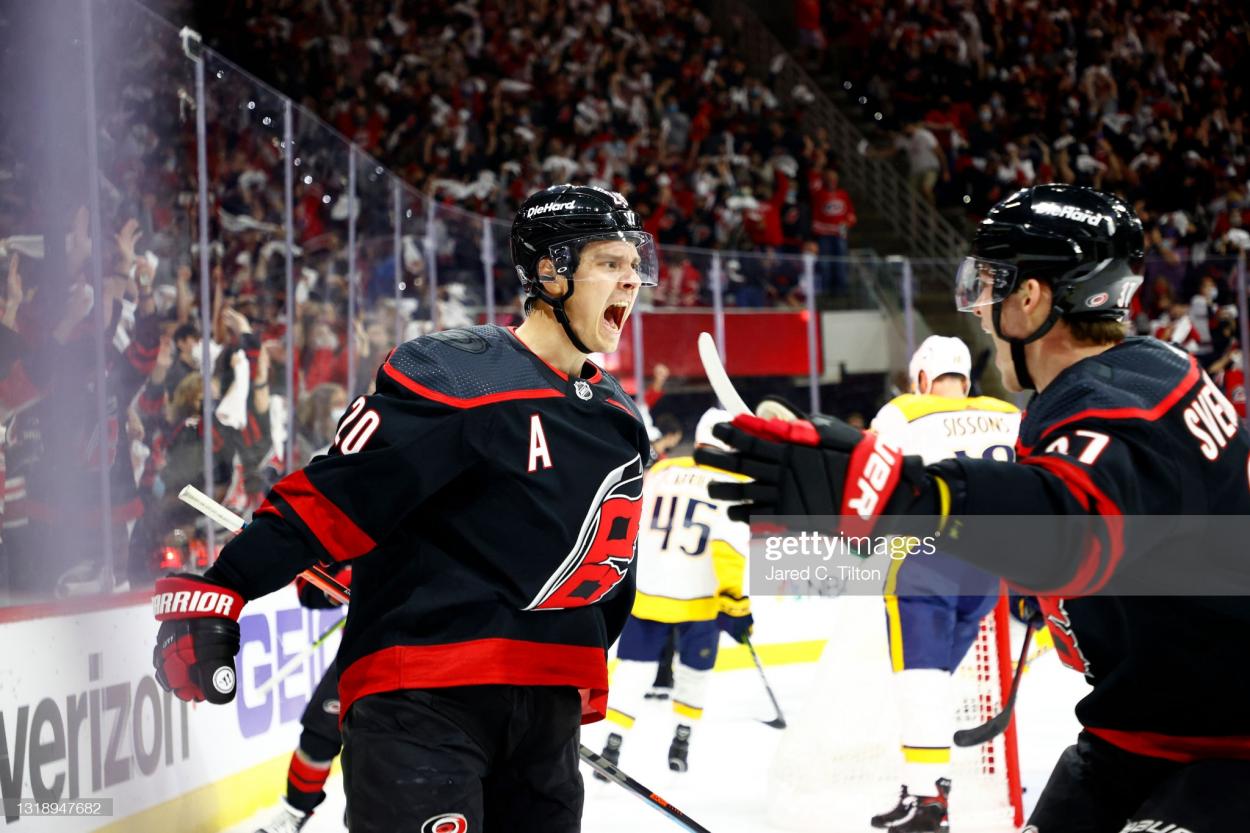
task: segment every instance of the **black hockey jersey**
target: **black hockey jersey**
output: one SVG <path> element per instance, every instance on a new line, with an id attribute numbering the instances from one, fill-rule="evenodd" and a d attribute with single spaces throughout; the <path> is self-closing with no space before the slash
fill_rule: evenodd
<path id="1" fill-rule="evenodd" d="M 272 592 L 314 561 L 353 561 L 352 597 L 338 658 L 343 713 L 362 695 L 393 690 L 487 684 L 574 686 L 584 692 L 585 720 L 601 718 L 607 700 L 606 651 L 622 629 L 634 597 L 633 563 L 640 510 L 642 468 L 650 447 L 640 414 L 615 380 L 588 362 L 582 378 L 572 378 L 544 362 L 506 328 L 483 326 L 432 334 L 403 344 L 389 356 L 377 374 L 377 393 L 354 400 L 341 420 L 330 452 L 277 483 L 249 526 L 227 546 L 209 574 L 251 599 Z"/>
<path id="2" fill-rule="evenodd" d="M 1030 403 L 1020 428 L 1016 465 L 964 460 L 943 461 L 929 470 L 953 484 L 952 516 L 1017 514 L 1086 516 L 1089 530 L 1069 547 L 1054 547 L 1054 537 L 1022 535 L 996 541 L 986 539 L 973 518 L 962 524 L 951 551 L 1038 594 L 1062 660 L 1085 674 L 1094 690 L 1077 705 L 1077 716 L 1088 731 L 1132 752 L 1180 761 L 1218 757 L 1250 758 L 1250 668 L 1244 646 L 1250 627 L 1250 597 L 1140 595 L 1142 587 L 1159 588 L 1161 577 L 1175 576 L 1181 589 L 1183 576 L 1206 570 L 1225 570 L 1245 587 L 1250 578 L 1250 541 L 1213 540 L 1201 518 L 1160 520 L 1164 535 L 1129 516 L 1250 515 L 1250 440 L 1225 397 L 1190 356 L 1157 340 L 1134 338 L 1066 369 Z"/>

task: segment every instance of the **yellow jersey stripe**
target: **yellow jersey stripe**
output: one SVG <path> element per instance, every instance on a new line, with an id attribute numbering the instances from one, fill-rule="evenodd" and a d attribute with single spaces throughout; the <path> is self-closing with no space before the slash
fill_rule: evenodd
<path id="1" fill-rule="evenodd" d="M 976 410 L 1013 414 L 1020 412 L 1014 405 L 989 396 L 972 397 L 961 399 L 937 396 L 930 394 L 902 394 L 890 402 L 900 410 L 909 423 L 930 414 Z"/>

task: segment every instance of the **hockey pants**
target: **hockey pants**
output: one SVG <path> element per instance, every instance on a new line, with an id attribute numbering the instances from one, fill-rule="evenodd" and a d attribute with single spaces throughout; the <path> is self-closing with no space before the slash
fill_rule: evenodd
<path id="1" fill-rule="evenodd" d="M 578 692 L 570 687 L 492 685 L 388 692 L 365 696 L 353 703 L 343 723 L 343 763 L 351 833 L 430 833 L 436 831 L 503 833 L 575 833 L 579 830 L 584 795 L 578 755 L 581 702 Z"/>

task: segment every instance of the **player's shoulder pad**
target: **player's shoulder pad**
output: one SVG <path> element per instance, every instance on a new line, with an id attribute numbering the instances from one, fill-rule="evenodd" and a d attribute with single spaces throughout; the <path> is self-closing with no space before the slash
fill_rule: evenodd
<path id="1" fill-rule="evenodd" d="M 598 383 L 605 391 L 608 400 L 637 419 L 639 423 L 645 424 L 646 422 L 633 397 L 628 395 L 616 377 L 600 368 L 599 373 L 601 378 Z"/>
<path id="2" fill-rule="evenodd" d="M 393 350 L 378 371 L 377 386 L 380 393 L 416 396 L 457 408 L 471 408 L 506 400 L 560 395 L 504 329 L 493 324 L 437 332 L 410 340 Z"/>
<path id="3" fill-rule="evenodd" d="M 1035 396 L 1028 406 L 1026 425 L 1020 440 L 1029 446 L 1037 440 L 1037 434 L 1081 419 L 1133 419 L 1142 418 L 1163 407 L 1181 391 L 1192 387 L 1202 376 L 1196 361 L 1184 351 L 1153 338 L 1133 337 L 1098 355 L 1082 360 L 1063 371 L 1042 394 Z"/>
<path id="4" fill-rule="evenodd" d="M 887 404 L 896 407 L 908 423 L 933 414 L 957 412 L 973 409 L 980 409 L 1007 412 L 1016 412 L 1015 407 L 990 397 L 955 398 L 926 394 L 914 394 L 908 393 L 896 397 Z"/>
<path id="5" fill-rule="evenodd" d="M 652 471 L 670 469 L 693 469 L 711 475 L 714 479 L 727 481 L 744 482 L 751 479 L 747 476 L 734 472 L 696 463 L 692 456 L 679 456 L 662 460 L 652 467 Z"/>
<path id="6" fill-rule="evenodd" d="M 1013 414 L 1019 413 L 1019 409 L 1013 404 L 994 397 L 986 396 L 977 396 L 966 399 L 966 409 L 1000 413 Z"/>

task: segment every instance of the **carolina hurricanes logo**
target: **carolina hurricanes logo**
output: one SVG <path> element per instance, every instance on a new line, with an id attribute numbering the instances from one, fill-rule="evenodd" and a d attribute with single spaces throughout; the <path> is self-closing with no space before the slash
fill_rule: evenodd
<path id="1" fill-rule="evenodd" d="M 642 485 L 642 467 L 640 458 L 636 455 L 632 460 L 608 473 L 602 482 L 583 521 L 576 544 L 525 610 L 574 608 L 596 603 L 622 580 L 633 559 L 641 509 Z"/>
<path id="2" fill-rule="evenodd" d="M 1038 597 L 1038 603 L 1046 617 L 1056 648 L 1062 662 L 1069 667 L 1082 673 L 1087 676 L 1092 676 L 1089 660 L 1085 656 L 1073 631 L 1071 621 L 1065 606 L 1065 600 L 1052 597 Z"/>
<path id="3" fill-rule="evenodd" d="M 426 820 L 421 827 L 421 833 L 467 833 L 468 827 L 466 817 L 459 813 L 444 813 Z"/>

